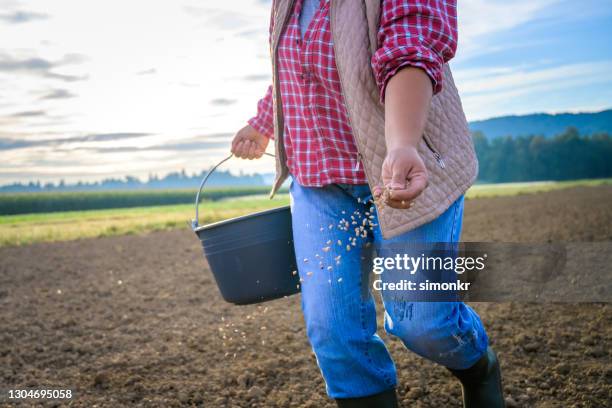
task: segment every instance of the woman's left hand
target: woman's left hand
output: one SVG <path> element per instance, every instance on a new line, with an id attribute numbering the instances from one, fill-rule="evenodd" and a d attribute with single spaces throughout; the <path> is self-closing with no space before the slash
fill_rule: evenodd
<path id="1" fill-rule="evenodd" d="M 377 186 L 374 190 L 374 197 L 379 198 L 383 193 L 386 187 L 389 193 L 386 199 L 385 203 L 391 207 L 399 209 L 408 209 L 412 204 L 413 200 L 419 196 L 427 186 L 428 182 L 428 174 L 424 163 L 416 148 L 412 146 L 406 146 L 389 150 L 383 163 L 382 170 L 382 181 L 384 186 Z"/>

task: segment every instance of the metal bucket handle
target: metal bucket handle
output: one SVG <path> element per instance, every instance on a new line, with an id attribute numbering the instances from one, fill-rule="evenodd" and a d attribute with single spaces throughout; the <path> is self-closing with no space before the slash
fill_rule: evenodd
<path id="1" fill-rule="evenodd" d="M 196 196 L 195 203 L 195 218 L 191 222 L 191 228 L 195 231 L 199 226 L 198 222 L 199 218 L 199 207 L 200 197 L 203 188 L 208 179 L 217 168 L 230 159 L 234 156 L 231 152 L 230 155 L 225 158 L 218 163 L 208 171 L 201 182 Z M 276 157 L 272 154 L 264 152 L 264 155 L 269 155 L 267 156 Z"/>

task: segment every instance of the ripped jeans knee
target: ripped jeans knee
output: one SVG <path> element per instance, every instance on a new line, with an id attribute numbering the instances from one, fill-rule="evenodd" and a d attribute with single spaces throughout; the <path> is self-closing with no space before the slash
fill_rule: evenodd
<path id="1" fill-rule="evenodd" d="M 412 302 L 395 300 L 385 303 L 385 330 L 390 334 L 399 338 L 408 349 L 428 359 L 453 369 L 463 369 L 471 367 L 482 355 L 486 350 L 488 343 L 486 332 L 478 315 L 468 306 L 461 302 Z"/>

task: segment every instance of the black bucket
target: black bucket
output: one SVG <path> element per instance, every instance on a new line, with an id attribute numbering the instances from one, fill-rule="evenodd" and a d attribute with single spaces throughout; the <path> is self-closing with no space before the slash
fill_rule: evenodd
<path id="1" fill-rule="evenodd" d="M 286 206 L 226 220 L 198 227 L 198 207 L 200 194 L 205 183 L 217 167 L 232 157 L 231 155 L 210 170 L 203 180 L 196 197 L 196 215 L 191 227 L 200 240 L 204 253 L 222 296 L 228 302 L 241 305 L 263 302 L 300 292 L 293 242 L 290 207 Z"/>

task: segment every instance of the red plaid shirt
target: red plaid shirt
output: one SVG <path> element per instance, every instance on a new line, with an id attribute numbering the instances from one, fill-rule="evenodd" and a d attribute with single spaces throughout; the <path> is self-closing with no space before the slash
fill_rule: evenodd
<path id="1" fill-rule="evenodd" d="M 313 17 L 302 40 L 298 21 L 303 0 L 296 0 L 287 26 L 281 36 L 278 48 L 278 72 L 284 120 L 284 143 L 287 156 L 287 165 L 292 175 L 301 185 L 317 187 L 335 183 L 360 184 L 367 182 L 359 158 L 342 93 L 334 56 L 329 16 L 330 0 L 321 0 L 320 8 Z M 420 67 L 430 76 L 434 93 L 440 92 L 442 79 L 442 65 L 453 57 L 456 49 L 457 39 L 456 0 L 383 0 L 380 24 L 378 35 L 379 48 L 372 57 L 371 65 L 380 90 L 380 98 L 383 103 L 385 87 L 389 79 L 400 69 L 406 66 Z M 257 115 L 247 122 L 261 133 L 273 138 L 272 90 L 270 85 L 265 96 L 258 103 Z"/>

